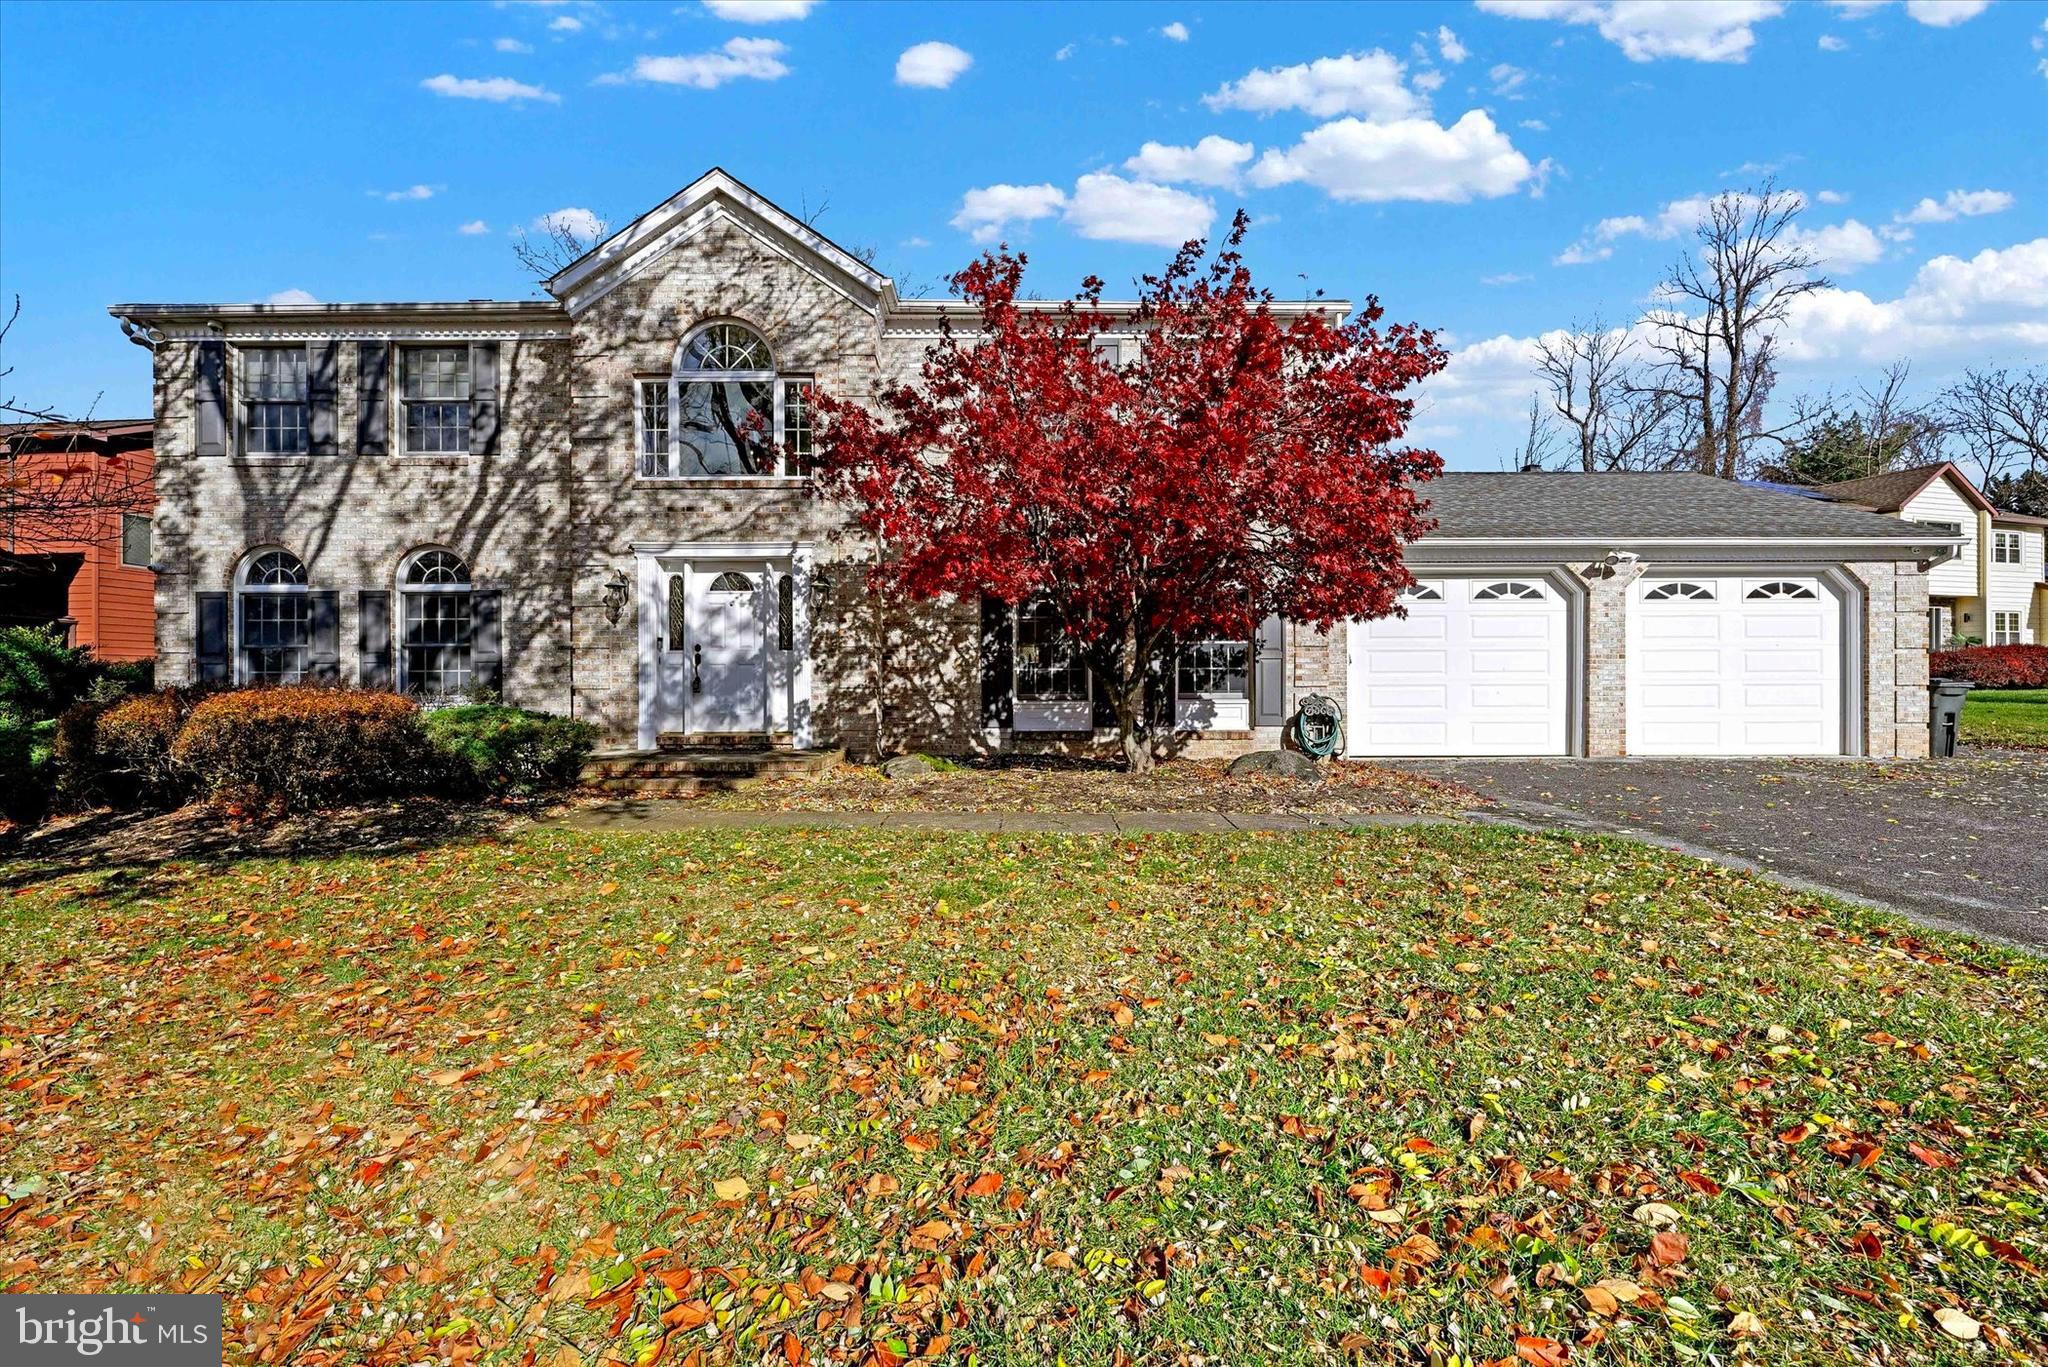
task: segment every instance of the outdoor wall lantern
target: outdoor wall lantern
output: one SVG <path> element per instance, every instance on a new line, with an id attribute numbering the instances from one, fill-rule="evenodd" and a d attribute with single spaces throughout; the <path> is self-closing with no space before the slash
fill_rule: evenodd
<path id="1" fill-rule="evenodd" d="M 600 599 L 608 623 L 614 627 L 618 625 L 628 596 L 629 582 L 623 571 L 615 570 L 605 585 Z"/>

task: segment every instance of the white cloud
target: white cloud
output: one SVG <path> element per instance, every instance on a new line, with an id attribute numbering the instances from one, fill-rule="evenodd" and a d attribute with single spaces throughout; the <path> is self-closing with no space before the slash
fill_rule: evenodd
<path id="1" fill-rule="evenodd" d="M 1818 38 L 1817 43 L 1819 50 L 1827 52 L 1838 52 L 1846 50 L 1848 46 L 1847 41 L 1833 34 L 1823 34 Z"/>
<path id="2" fill-rule="evenodd" d="M 968 233 L 975 242 L 986 244 L 998 241 L 1010 223 L 1045 218 L 1057 213 L 1067 202 L 1067 196 L 1052 184 L 1026 185 L 997 184 L 966 191 L 959 209 L 950 221 L 952 227 Z"/>
<path id="3" fill-rule="evenodd" d="M 1161 35 L 1171 41 L 1184 43 L 1190 40 L 1190 33 L 1185 24 L 1179 21 L 1174 21 L 1160 29 Z"/>
<path id="4" fill-rule="evenodd" d="M 1990 0 L 1907 0 L 1905 8 L 1908 15 L 1921 24 L 1936 27 L 1951 27 L 1965 22 L 1984 12 L 1990 6 Z"/>
<path id="5" fill-rule="evenodd" d="M 265 298 L 264 303 L 273 306 L 301 306 L 317 304 L 319 302 L 315 296 L 303 289 L 291 288 L 270 294 Z"/>
<path id="6" fill-rule="evenodd" d="M 1125 161 L 1123 168 L 1142 180 L 1165 183 L 1193 183 L 1227 188 L 1237 184 L 1254 151 L 1252 143 L 1233 141 L 1213 134 L 1204 137 L 1192 147 L 1167 145 L 1149 141 L 1143 144 L 1138 154 Z"/>
<path id="7" fill-rule="evenodd" d="M 1439 26 L 1436 37 L 1439 52 L 1443 61 L 1453 64 L 1461 63 L 1469 56 L 1469 51 L 1448 26 Z"/>
<path id="8" fill-rule="evenodd" d="M 543 233 L 550 233 L 558 229 L 567 231 L 586 241 L 596 238 L 603 230 L 605 225 L 594 212 L 586 208 L 568 207 L 541 215 L 532 222 L 532 231 Z"/>
<path id="9" fill-rule="evenodd" d="M 1480 284 L 1492 287 L 1512 285 L 1529 281 L 1532 277 L 1524 273 L 1507 272 L 1499 274 L 1480 277 Z"/>
<path id="10" fill-rule="evenodd" d="M 929 240 L 921 236 L 913 236 L 902 241 L 900 245 L 907 249 L 919 249 L 926 248 L 932 245 Z"/>
<path id="11" fill-rule="evenodd" d="M 1987 249 L 1966 260 L 1946 254 L 1926 262 L 1897 300 L 1877 301 L 1860 292 L 1835 289 L 1813 292 L 1796 301 L 1781 352 L 1791 364 L 1843 360 L 1869 362 L 1911 356 L 1966 355 L 1979 358 L 2004 352 L 2038 355 L 2048 353 L 2048 236 L 2002 249 Z"/>
<path id="12" fill-rule="evenodd" d="M 1537 132 L 1549 132 L 1549 125 L 1541 119 L 1526 119 L 1520 121 L 1518 126 L 1526 130 Z"/>
<path id="13" fill-rule="evenodd" d="M 1059 48 L 1054 54 L 1054 61 L 1064 62 L 1073 56 L 1077 49 L 1077 45 L 1070 42 Z"/>
<path id="14" fill-rule="evenodd" d="M 1063 218 L 1083 238 L 1176 247 L 1189 239 L 1205 236 L 1216 214 L 1212 202 L 1187 192 L 1156 184 L 1127 180 L 1110 173 L 1092 173 L 1079 177 Z"/>
<path id="15" fill-rule="evenodd" d="M 1782 0 L 1477 0 L 1480 10 L 1515 18 L 1558 21 L 1575 25 L 1596 25 L 1601 35 L 1618 46 L 1631 61 L 1643 62 L 1668 57 L 1710 62 L 1744 62 L 1755 39 L 1750 25 L 1776 17 L 1785 9 Z"/>
<path id="16" fill-rule="evenodd" d="M 946 42 L 928 41 L 911 46 L 899 56 L 895 68 L 896 84 L 917 88 L 946 89 L 973 65 L 972 55 L 960 48 Z"/>
<path id="17" fill-rule="evenodd" d="M 368 191 L 371 197 L 382 199 L 388 202 L 419 201 L 429 200 L 446 187 L 438 185 L 416 184 L 404 189 L 388 191 Z"/>
<path id="18" fill-rule="evenodd" d="M 616 77 L 612 80 L 629 79 L 709 90 L 740 79 L 774 81 L 790 74 L 791 69 L 782 59 L 789 49 L 781 41 L 763 38 L 734 37 L 718 49 L 694 54 L 637 57 L 628 77 Z"/>
<path id="19" fill-rule="evenodd" d="M 1849 196 L 1845 193 L 1829 189 L 1823 189 L 1817 192 L 1815 198 L 1818 203 L 1826 205 L 1838 205 L 1848 202 Z"/>
<path id="20" fill-rule="evenodd" d="M 1210 110 L 1239 109 L 1264 114 L 1293 109 L 1324 119 L 1341 114 L 1361 114 L 1378 119 L 1396 119 L 1423 112 L 1426 104 L 1403 84 L 1403 64 L 1388 53 L 1377 49 L 1369 53 L 1319 58 L 1309 63 L 1287 67 L 1255 69 L 1202 98 Z"/>
<path id="21" fill-rule="evenodd" d="M 560 96 L 542 87 L 521 82 L 508 77 L 474 78 L 461 78 L 445 73 L 421 81 L 422 88 L 446 97 L 503 103 L 531 100 L 560 103 Z"/>
<path id="22" fill-rule="evenodd" d="M 1447 78 L 1443 72 L 1431 68 L 1418 72 L 1410 81 L 1414 89 L 1426 95 L 1433 94 L 1445 84 Z"/>
<path id="23" fill-rule="evenodd" d="M 493 47 L 497 52 L 511 54 L 527 54 L 533 51 L 532 45 L 512 37 L 501 37 L 494 40 Z"/>
<path id="24" fill-rule="evenodd" d="M 1504 98 L 1518 98 L 1518 91 L 1528 78 L 1528 72 L 1509 63 L 1499 63 L 1490 69 L 1488 75 L 1493 84 L 1493 93 Z"/>
<path id="25" fill-rule="evenodd" d="M 1507 195 L 1540 173 L 1482 111 L 1473 110 L 1446 129 L 1428 118 L 1409 118 L 1381 123 L 1348 118 L 1326 123 L 1304 135 L 1295 146 L 1284 151 L 1270 148 L 1251 169 L 1251 181 L 1265 187 L 1302 181 L 1317 186 L 1337 200 L 1349 202 L 1421 201 L 1456 202 Z"/>
<path id="26" fill-rule="evenodd" d="M 1879 234 L 1854 218 L 1839 224 L 1809 230 L 1796 224 L 1789 228 L 1782 239 L 1788 247 L 1804 249 L 1819 259 L 1821 270 L 1835 274 L 1846 274 L 1883 259 L 1886 247 Z"/>
<path id="27" fill-rule="evenodd" d="M 1951 190 L 1939 201 L 1923 197 L 1912 210 L 1895 217 L 1895 223 L 1932 223 L 1952 221 L 1959 217 L 1974 217 L 1998 213 L 2010 208 L 2016 200 L 2009 192 L 1990 190 L 1967 191 Z"/>
<path id="28" fill-rule="evenodd" d="M 761 24 L 805 19 L 816 7 L 818 0 L 704 0 L 705 7 L 714 17 L 731 22 L 751 24 Z"/>
<path id="29" fill-rule="evenodd" d="M 1967 21 L 1984 12 L 1989 6 L 1991 0 L 1907 0 L 1905 11 L 1910 18 L 1924 25 L 1935 27 L 1951 27 Z M 1864 18 L 1892 4 L 1896 0 L 1829 0 L 1830 5 L 1845 18 L 1855 19 Z"/>
<path id="30" fill-rule="evenodd" d="M 551 31 L 568 33 L 579 32 L 585 27 L 582 19 L 571 15 L 561 15 L 556 17 L 547 25 Z"/>
<path id="31" fill-rule="evenodd" d="M 489 232 L 488 224 L 483 219 L 476 219 L 463 224 L 456 230 L 463 235 L 483 235 Z"/>

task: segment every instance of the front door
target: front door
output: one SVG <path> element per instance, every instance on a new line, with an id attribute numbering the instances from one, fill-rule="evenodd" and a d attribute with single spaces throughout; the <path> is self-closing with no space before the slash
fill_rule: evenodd
<path id="1" fill-rule="evenodd" d="M 684 653 L 680 671 L 687 730 L 693 733 L 767 733 L 770 729 L 767 653 L 773 598 L 764 565 L 694 560 L 687 566 L 683 604 L 685 620 L 681 641 Z"/>

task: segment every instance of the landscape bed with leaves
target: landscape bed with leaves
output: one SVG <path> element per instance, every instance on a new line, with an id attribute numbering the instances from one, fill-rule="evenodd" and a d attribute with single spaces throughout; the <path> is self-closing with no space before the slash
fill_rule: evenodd
<path id="1" fill-rule="evenodd" d="M 263 1362 L 1141 1362 L 2025 1362 L 2048 1352 L 2048 984 L 2042 964 L 1638 845 L 1491 829 L 1427 828 L 1278 836 L 1037 837 L 790 831 L 594 837 L 548 828 L 410 853 L 79 873 L 17 889 L 0 924 L 0 1264 L 10 1291 L 150 1288 L 222 1291 L 235 1356 Z"/>
<path id="2" fill-rule="evenodd" d="M 1323 763 L 1319 783 L 1260 773 L 1231 775 L 1224 761 L 1188 759 L 1133 773 L 1072 761 L 1015 762 L 986 768 L 939 760 L 934 771 L 890 779 L 877 767 L 841 763 L 821 773 L 768 778 L 738 789 L 687 798 L 693 804 L 716 810 L 773 811 L 1160 812 L 1310 813 L 1340 815 L 1403 813 L 1451 816 L 1486 804 L 1483 798 L 1446 780 L 1374 764 L 1339 760 Z"/>

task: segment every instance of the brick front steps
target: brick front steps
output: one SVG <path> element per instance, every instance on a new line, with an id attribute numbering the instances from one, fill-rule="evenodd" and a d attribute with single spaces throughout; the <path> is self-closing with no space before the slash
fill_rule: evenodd
<path id="1" fill-rule="evenodd" d="M 697 746 L 674 743 L 665 735 L 658 750 L 599 753 L 586 762 L 580 777 L 585 788 L 619 795 L 676 795 L 737 790 L 765 777 L 821 773 L 843 760 L 843 750 L 744 748 L 729 745 Z"/>

